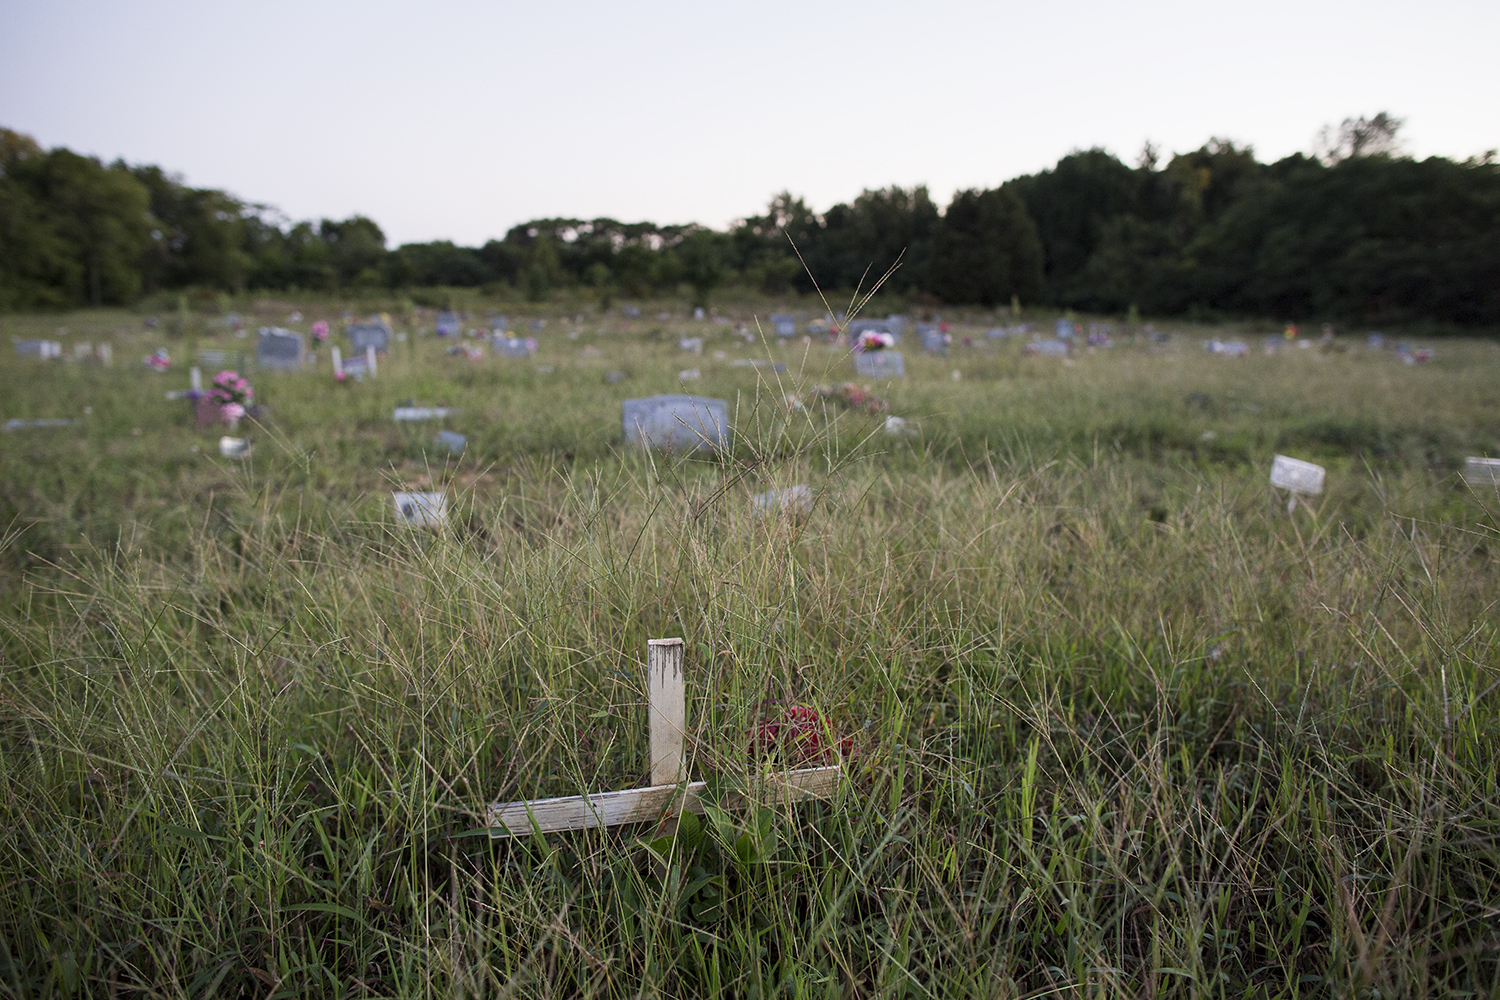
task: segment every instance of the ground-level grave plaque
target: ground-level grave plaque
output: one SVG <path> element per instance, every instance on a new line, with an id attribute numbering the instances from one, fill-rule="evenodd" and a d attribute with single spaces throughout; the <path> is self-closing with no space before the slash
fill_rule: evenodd
<path id="1" fill-rule="evenodd" d="M 1465 481 L 1473 485 L 1500 485 L 1500 459 L 1476 457 L 1467 457 L 1464 472 Z"/>
<path id="2" fill-rule="evenodd" d="M 1270 479 L 1272 486 L 1286 490 L 1290 493 L 1287 506 L 1289 512 L 1295 510 L 1298 495 L 1317 495 L 1323 492 L 1326 470 L 1321 466 L 1279 454 L 1274 456 Z"/>
<path id="3" fill-rule="evenodd" d="M 354 351 L 361 353 L 372 347 L 379 353 L 388 353 L 392 330 L 383 322 L 352 323 L 345 331 Z"/>
<path id="4" fill-rule="evenodd" d="M 631 789 L 536 800 L 521 800 L 490 805 L 487 818 L 490 836 L 495 839 L 641 823 L 669 824 L 685 811 L 704 812 L 707 781 L 687 781 L 684 645 L 682 638 L 648 639 L 647 678 L 650 786 Z M 836 791 L 842 774 L 841 764 L 773 772 L 762 776 L 766 793 L 788 802 L 828 797 Z"/>
<path id="5" fill-rule="evenodd" d="M 730 367 L 745 367 L 761 369 L 769 369 L 778 373 L 785 372 L 788 368 L 784 363 L 776 362 L 765 359 L 735 359 L 730 362 Z"/>
<path id="6" fill-rule="evenodd" d="M 397 422 L 414 422 L 445 418 L 460 412 L 454 408 L 402 406 L 394 409 L 393 420 Z"/>
<path id="7" fill-rule="evenodd" d="M 440 430 L 436 438 L 436 443 L 452 453 L 459 454 L 466 449 L 466 436 L 452 431 Z"/>
<path id="8" fill-rule="evenodd" d="M 535 354 L 537 349 L 537 341 L 532 338 L 520 338 L 497 335 L 492 339 L 492 345 L 497 356 L 515 358 L 527 358 Z"/>
<path id="9" fill-rule="evenodd" d="M 885 378 L 904 377 L 904 360 L 900 352 L 887 350 L 863 351 L 854 355 L 854 363 L 857 374 L 870 378 Z"/>
<path id="10" fill-rule="evenodd" d="M 303 360 L 303 340 L 300 334 L 278 328 L 267 327 L 259 329 L 256 350 L 256 363 L 258 367 L 286 370 L 300 368 Z"/>
<path id="11" fill-rule="evenodd" d="M 447 499 L 444 492 L 393 492 L 394 506 L 398 519 L 402 524 L 413 527 L 437 527 L 445 523 L 447 518 Z"/>
<path id="12" fill-rule="evenodd" d="M 1030 355 L 1067 357 L 1070 352 L 1068 343 L 1062 340 L 1054 339 L 1032 341 L 1023 347 L 1023 353 Z"/>
<path id="13" fill-rule="evenodd" d="M 13 418 L 7 420 L 2 427 L 7 433 L 20 430 L 65 427 L 80 425 L 84 422 L 79 419 L 41 418 Z"/>
<path id="14" fill-rule="evenodd" d="M 686 395 L 669 394 L 622 401 L 622 423 L 627 443 L 672 452 L 689 452 L 702 449 L 722 450 L 728 447 L 729 439 L 728 401 Z"/>

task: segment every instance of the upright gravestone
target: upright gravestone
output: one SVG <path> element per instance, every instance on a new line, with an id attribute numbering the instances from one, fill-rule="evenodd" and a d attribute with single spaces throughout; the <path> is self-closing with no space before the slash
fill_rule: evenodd
<path id="1" fill-rule="evenodd" d="M 394 492 L 393 497 L 396 514 L 401 523 L 413 527 L 437 527 L 445 523 L 447 514 L 447 496 L 441 492 Z"/>
<path id="2" fill-rule="evenodd" d="M 347 328 L 347 335 L 352 347 L 356 353 L 363 354 L 372 346 L 377 353 L 388 353 L 391 336 L 391 329 L 383 321 L 366 323 L 352 324 Z"/>
<path id="3" fill-rule="evenodd" d="M 948 339 L 937 324 L 917 324 L 915 328 L 917 333 L 921 340 L 923 350 L 931 354 L 947 355 Z"/>
<path id="4" fill-rule="evenodd" d="M 1057 319 L 1055 334 L 1057 338 L 1066 341 L 1072 339 L 1074 332 L 1074 321 L 1065 317 Z"/>
<path id="5" fill-rule="evenodd" d="M 793 316 L 786 314 L 772 314 L 768 317 L 777 337 L 783 338 L 795 336 L 796 332 L 796 321 Z"/>
<path id="6" fill-rule="evenodd" d="M 864 378 L 887 378 L 904 377 L 904 361 L 900 352 L 888 350 L 858 352 L 854 355 L 855 371 Z"/>
<path id="7" fill-rule="evenodd" d="M 509 322 L 508 317 L 501 315 L 491 317 L 490 324 L 490 328 L 493 333 L 498 334 L 503 333 L 509 329 Z"/>
<path id="8" fill-rule="evenodd" d="M 454 336 L 459 335 L 461 328 L 461 323 L 457 314 L 451 311 L 444 311 L 437 314 L 435 321 L 435 330 L 437 335 L 441 337 Z"/>
<path id="9" fill-rule="evenodd" d="M 303 341 L 301 335 L 279 328 L 259 328 L 256 355 L 256 363 L 258 367 L 271 369 L 288 370 L 300 368 L 303 360 Z"/>
<path id="10" fill-rule="evenodd" d="M 627 443 L 672 452 L 691 452 L 699 450 L 723 450 L 728 447 L 730 436 L 727 401 L 683 395 L 659 395 L 650 397 L 623 400 L 622 405 L 622 423 Z"/>
<path id="11" fill-rule="evenodd" d="M 18 354 L 25 356 L 34 356 L 42 359 L 57 358 L 62 357 L 62 348 L 59 342 L 44 340 L 29 340 L 25 341 L 15 341 L 15 348 Z"/>

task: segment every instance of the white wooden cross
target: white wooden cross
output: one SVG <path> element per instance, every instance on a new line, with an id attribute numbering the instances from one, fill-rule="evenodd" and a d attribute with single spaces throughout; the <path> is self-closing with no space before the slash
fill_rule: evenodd
<path id="1" fill-rule="evenodd" d="M 490 805 L 487 822 L 493 839 L 542 833 L 671 820 L 684 811 L 702 812 L 700 797 L 707 782 L 683 782 L 686 776 L 685 725 L 684 643 L 681 638 L 649 639 L 647 657 L 651 786 L 633 789 L 538 800 L 524 800 Z M 829 796 L 837 788 L 842 766 L 836 765 L 782 771 L 766 776 L 764 783 L 787 801 Z"/>

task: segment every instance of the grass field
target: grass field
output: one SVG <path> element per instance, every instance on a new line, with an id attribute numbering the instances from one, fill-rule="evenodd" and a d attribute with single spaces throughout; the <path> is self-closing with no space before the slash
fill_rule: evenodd
<path id="1" fill-rule="evenodd" d="M 725 326 L 687 320 L 549 319 L 535 359 L 467 361 L 430 335 L 395 343 L 376 380 L 337 386 L 328 371 L 252 374 L 262 414 L 249 461 L 226 460 L 168 389 L 186 389 L 188 348 L 254 349 L 197 317 L 177 336 L 142 329 L 138 314 L 0 318 L 8 335 L 114 344 L 115 365 L 0 357 L 1 419 L 80 417 L 82 426 L 0 433 L 0 994 L 11 996 L 955 997 L 1500 995 L 1500 546 L 1497 490 L 1463 484 L 1465 455 L 1500 455 L 1500 350 L 1487 341 L 1439 341 L 1431 364 L 1406 365 L 1356 339 L 1263 355 L 1257 330 L 1162 324 L 1168 343 L 1134 339 L 1068 359 L 1022 357 L 1018 339 L 986 340 L 990 317 L 960 315 L 948 358 L 904 346 L 909 378 L 875 388 L 917 433 L 888 437 L 880 416 L 785 404 L 784 395 L 854 378 L 851 361 L 820 343 L 744 344 Z M 733 791 L 755 774 L 745 732 L 791 703 L 815 707 L 855 749 L 833 801 L 726 813 L 662 839 L 643 826 L 491 842 L 483 813 L 489 802 L 635 787 L 647 774 L 642 666 L 648 637 L 687 639 L 691 774 Z M 735 444 L 719 459 L 634 454 L 622 444 L 620 400 L 676 390 L 683 368 L 702 370 L 690 391 L 730 401 Z M 1326 465 L 1328 491 L 1291 512 L 1266 477 L 1275 452 Z M 394 523 L 391 489 L 447 489 L 455 506 L 446 529 L 414 532 Z M 817 491 L 807 519 L 755 517 L 749 494 L 800 482 Z M 441 423 L 396 426 L 390 411 L 404 400 L 461 409 Z M 1249 357 L 1207 355 L 1199 340 L 1255 333 Z M 440 426 L 469 435 L 461 458 L 433 444 Z M 139 361 L 163 344 L 179 361 L 163 376 Z M 782 361 L 787 371 L 732 366 L 737 357 Z M 677 349 L 681 334 L 708 338 L 701 357 Z"/>

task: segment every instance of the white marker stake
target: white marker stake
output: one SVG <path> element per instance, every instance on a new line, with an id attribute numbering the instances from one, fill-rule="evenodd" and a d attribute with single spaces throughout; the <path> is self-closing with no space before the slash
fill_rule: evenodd
<path id="1" fill-rule="evenodd" d="M 339 373 L 342 369 L 342 357 L 340 348 L 334 345 L 331 349 L 331 359 L 335 374 Z"/>
<path id="2" fill-rule="evenodd" d="M 651 785 L 676 785 L 685 774 L 685 724 L 684 644 L 681 638 L 649 639 L 647 661 L 651 771 Z"/>
<path id="3" fill-rule="evenodd" d="M 369 374 L 372 379 L 376 377 L 377 372 L 376 352 L 374 346 L 367 346 L 366 351 L 366 363 Z"/>
<path id="4" fill-rule="evenodd" d="M 192 391 L 198 392 L 202 392 L 202 384 L 201 371 L 199 367 L 195 366 L 190 368 L 190 387 Z"/>
<path id="5" fill-rule="evenodd" d="M 648 641 L 647 686 L 649 702 L 650 748 L 653 784 L 649 787 L 538 800 L 522 800 L 490 805 L 487 816 L 492 839 L 524 836 L 534 831 L 544 833 L 604 827 L 641 822 L 655 822 L 662 834 L 674 829 L 676 816 L 685 810 L 701 813 L 706 782 L 680 783 L 686 775 L 685 742 L 684 644 L 681 638 Z M 837 789 L 842 773 L 841 764 L 764 774 L 764 789 L 784 803 L 828 797 Z M 745 801 L 742 795 L 730 795 L 721 804 L 732 807 Z"/>

